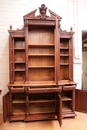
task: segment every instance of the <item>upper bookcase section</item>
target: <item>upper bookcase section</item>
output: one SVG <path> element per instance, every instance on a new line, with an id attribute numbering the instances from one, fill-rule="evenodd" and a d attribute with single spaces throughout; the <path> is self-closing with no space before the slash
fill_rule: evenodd
<path id="1" fill-rule="evenodd" d="M 40 8 L 39 6 L 39 8 L 34 10 L 31 12 L 27 14 L 23 17 L 24 19 L 24 24 L 27 25 L 49 25 L 47 26 L 55 25 L 55 20 L 59 20 L 57 21 L 60 22 L 62 18 L 58 15 L 50 10 L 44 5 L 46 4 L 42 4 Z"/>

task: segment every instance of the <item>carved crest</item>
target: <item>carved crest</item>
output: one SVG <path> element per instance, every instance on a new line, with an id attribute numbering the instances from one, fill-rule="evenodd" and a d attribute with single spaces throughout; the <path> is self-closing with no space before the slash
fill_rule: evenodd
<path id="1" fill-rule="evenodd" d="M 46 14 L 47 8 L 45 5 L 46 4 L 42 4 L 40 8 L 39 6 L 39 10 L 41 19 L 45 19 L 46 18 Z"/>

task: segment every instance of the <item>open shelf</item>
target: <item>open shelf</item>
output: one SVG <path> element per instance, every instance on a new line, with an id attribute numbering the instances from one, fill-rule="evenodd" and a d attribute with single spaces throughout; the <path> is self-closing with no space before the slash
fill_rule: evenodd
<path id="1" fill-rule="evenodd" d="M 65 112 L 72 111 L 72 109 L 69 105 L 65 105 L 63 104 L 62 108 L 62 112 Z"/>
<path id="2" fill-rule="evenodd" d="M 25 49 L 25 38 L 19 37 L 17 38 L 15 38 L 14 41 L 14 49 Z"/>
<path id="3" fill-rule="evenodd" d="M 46 94 L 48 93 L 43 94 L 41 92 L 38 96 L 38 94 L 35 94 L 29 95 L 29 103 L 50 103 L 55 102 L 55 94 L 54 93 Z"/>
<path id="4" fill-rule="evenodd" d="M 29 106 L 29 113 L 31 114 L 35 114 L 48 113 L 55 113 L 55 104 L 52 102 L 47 102 L 49 103 L 45 102 L 43 103 L 36 103 L 38 104 L 34 103 L 30 103 Z"/>
<path id="5" fill-rule="evenodd" d="M 13 104 L 12 107 L 13 111 L 12 109 L 13 115 L 19 115 L 27 113 L 26 112 L 26 104 L 24 103 L 25 104 L 20 104 L 20 106 L 17 102 L 17 104 Z"/>
<path id="6" fill-rule="evenodd" d="M 48 68 L 50 69 L 46 68 L 36 68 L 32 69 L 34 68 L 29 68 L 28 77 L 29 75 L 28 79 L 29 77 L 29 81 L 50 81 L 55 80 L 55 77 L 54 68 Z"/>
<path id="7" fill-rule="evenodd" d="M 15 71 L 15 75 L 14 73 L 15 77 L 15 81 L 25 81 L 25 71 Z"/>

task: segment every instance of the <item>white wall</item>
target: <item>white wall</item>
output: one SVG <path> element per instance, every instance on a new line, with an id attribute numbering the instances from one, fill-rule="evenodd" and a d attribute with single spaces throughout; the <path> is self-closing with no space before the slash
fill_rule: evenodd
<path id="1" fill-rule="evenodd" d="M 78 83 L 77 88 L 81 88 L 81 84 L 82 66 L 81 60 L 82 58 L 81 50 L 82 46 L 81 35 L 81 30 L 87 30 L 87 16 L 86 18 L 87 10 L 87 1 L 85 0 L 54 0 L 56 1 L 50 0 L 37 0 L 39 1 L 31 0 L 0 0 L 0 89 L 2 89 L 2 93 L 0 97 L 0 113 L 2 113 L 2 97 L 7 91 L 8 90 L 7 85 L 9 81 L 9 49 L 8 42 L 9 44 L 8 38 L 9 34 L 8 33 L 9 26 L 12 25 L 13 27 L 13 29 L 22 28 L 23 26 L 23 16 L 28 13 L 37 8 L 41 6 L 41 4 L 45 4 L 48 8 L 62 17 L 61 26 L 62 29 L 70 31 L 70 27 L 73 27 L 73 31 L 75 32 L 73 42 L 74 40 L 74 80 Z"/>

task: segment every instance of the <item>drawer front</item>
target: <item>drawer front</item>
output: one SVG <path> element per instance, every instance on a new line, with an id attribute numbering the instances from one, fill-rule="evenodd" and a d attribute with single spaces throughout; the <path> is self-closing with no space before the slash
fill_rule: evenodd
<path id="1" fill-rule="evenodd" d="M 75 90 L 76 86 L 75 85 L 71 85 L 69 86 L 63 86 L 63 88 L 62 88 L 64 91 L 69 90 Z"/>
<path id="2" fill-rule="evenodd" d="M 62 91 L 61 87 L 57 87 L 59 88 L 42 88 L 32 89 L 28 88 L 28 93 L 60 93 Z"/>
<path id="3" fill-rule="evenodd" d="M 24 92 L 24 87 L 19 88 L 11 87 L 10 90 L 10 92 L 15 93 L 20 93 Z"/>

